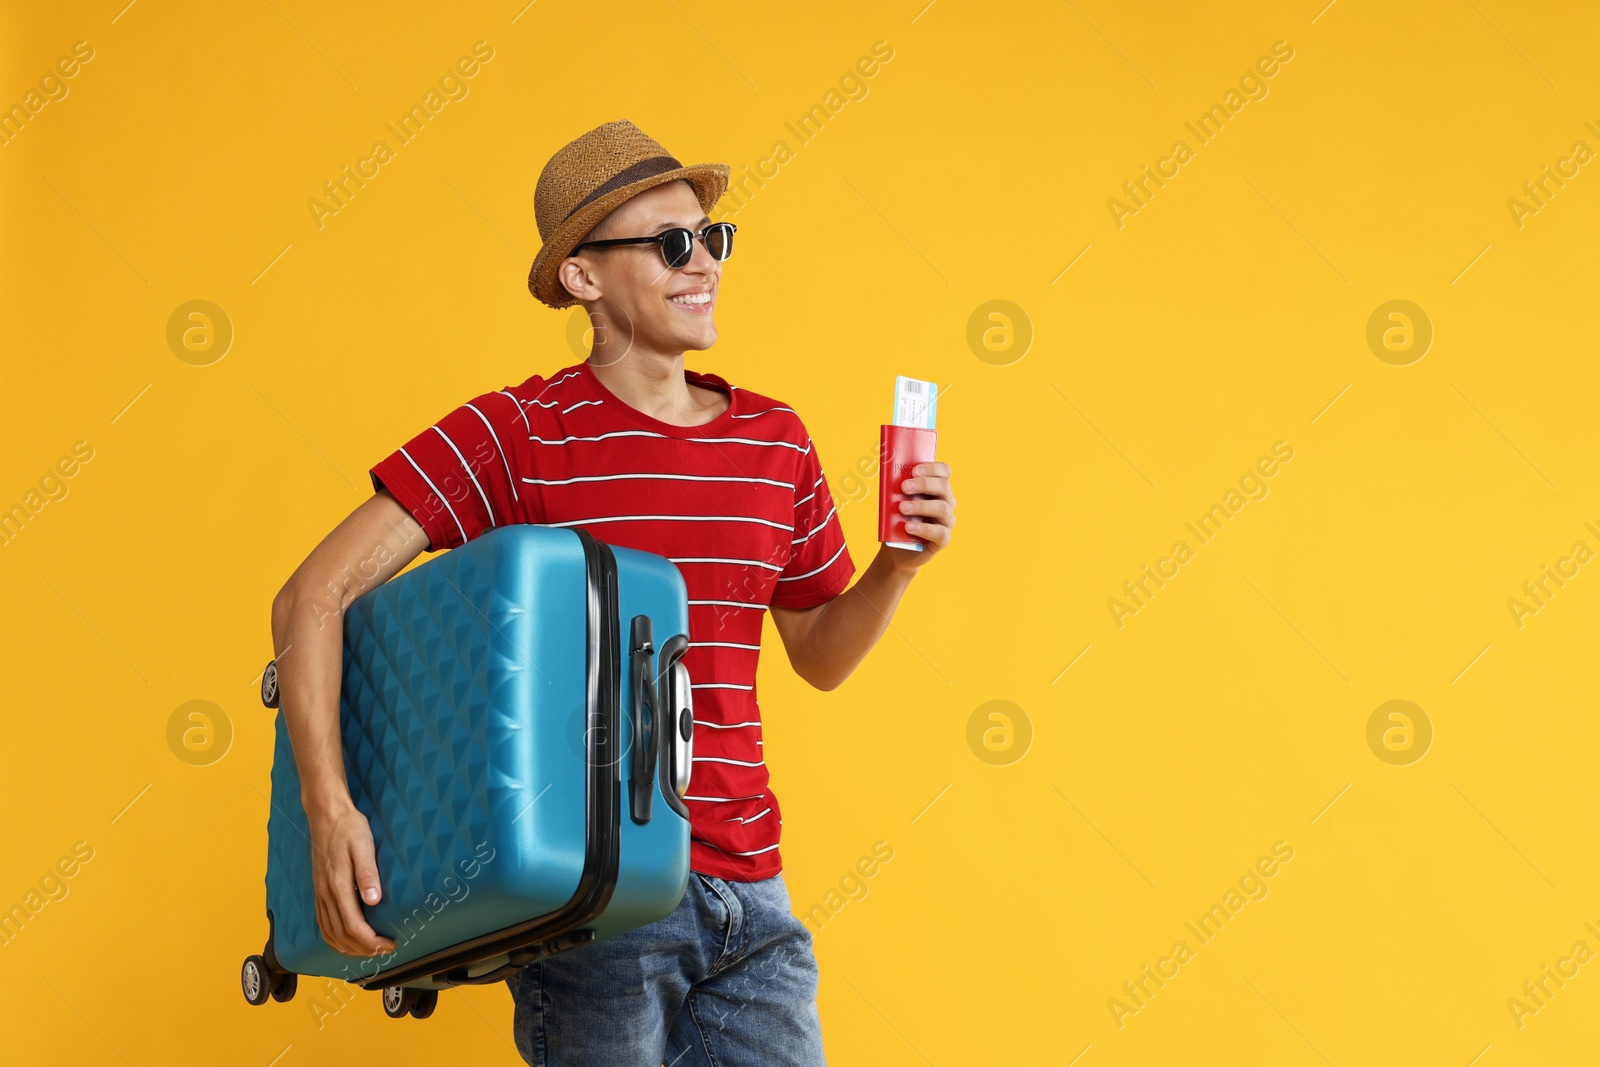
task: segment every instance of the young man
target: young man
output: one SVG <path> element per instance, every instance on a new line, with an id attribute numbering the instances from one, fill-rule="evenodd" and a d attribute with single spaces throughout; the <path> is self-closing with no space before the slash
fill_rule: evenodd
<path id="1" fill-rule="evenodd" d="M 588 360 L 461 404 L 371 469 L 375 495 L 340 524 L 293 574 L 272 605 L 282 706 L 299 766 L 313 839 L 318 923 L 330 946 L 359 956 L 394 947 L 367 924 L 360 905 L 381 899 L 370 827 L 350 799 L 343 771 L 338 723 L 343 609 L 356 597 L 396 574 L 421 551 L 454 548 L 499 525 L 522 522 L 584 528 L 607 543 L 655 552 L 673 561 L 685 577 L 690 608 L 688 665 L 695 703 L 694 767 L 685 801 L 691 816 L 691 878 L 675 912 L 645 927 L 530 964 L 511 979 L 517 1049 L 530 1064 L 549 1065 L 821 1064 L 823 1060 L 811 934 L 795 916 L 781 875 L 779 806 L 768 786 L 755 684 L 763 615 L 770 612 L 794 670 L 819 690 L 836 689 L 880 638 L 913 575 L 950 542 L 955 506 L 945 463 L 930 463 L 907 482 L 911 533 L 926 541 L 922 552 L 884 546 L 853 587 L 854 570 L 814 445 L 797 413 L 776 400 L 684 368 L 684 351 L 710 348 L 723 262 L 732 251 L 732 229 L 707 217 L 729 180 L 725 164 L 682 165 L 631 123 L 613 121 L 583 135 L 555 154 L 538 179 L 535 208 L 543 244 L 529 274 L 530 291 L 551 308 L 583 303 L 597 329 Z M 373 577 L 360 586 L 334 584 L 353 572 Z"/>

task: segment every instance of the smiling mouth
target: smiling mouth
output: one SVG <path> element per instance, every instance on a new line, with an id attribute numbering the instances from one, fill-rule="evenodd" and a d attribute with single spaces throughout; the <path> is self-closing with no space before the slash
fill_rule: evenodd
<path id="1" fill-rule="evenodd" d="M 710 290 L 705 292 L 685 294 L 667 298 L 670 304 L 691 314 L 707 314 L 711 312 L 714 306 L 714 298 Z"/>

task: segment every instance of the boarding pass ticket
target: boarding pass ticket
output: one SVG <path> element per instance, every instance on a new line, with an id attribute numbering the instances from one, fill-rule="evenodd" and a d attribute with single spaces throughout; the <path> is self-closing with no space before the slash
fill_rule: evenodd
<path id="1" fill-rule="evenodd" d="M 901 375 L 896 378 L 894 413 L 891 421 L 894 425 L 935 430 L 937 387 L 934 383 Z"/>

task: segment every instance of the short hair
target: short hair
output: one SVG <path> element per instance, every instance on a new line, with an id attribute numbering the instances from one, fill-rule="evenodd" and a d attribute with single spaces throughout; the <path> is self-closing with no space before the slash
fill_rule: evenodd
<path id="1" fill-rule="evenodd" d="M 598 222 L 579 240 L 578 244 L 593 240 L 601 240 L 616 236 L 609 229 L 613 220 L 624 205 L 631 202 L 631 198 L 621 203 Z M 698 193 L 687 179 L 675 179 L 688 185 L 690 189 L 696 193 L 698 200 Z"/>

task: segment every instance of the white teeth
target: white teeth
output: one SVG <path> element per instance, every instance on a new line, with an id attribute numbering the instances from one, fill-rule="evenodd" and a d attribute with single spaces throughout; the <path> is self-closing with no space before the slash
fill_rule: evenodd
<path id="1" fill-rule="evenodd" d="M 691 305 L 699 305 L 709 303 L 711 299 L 710 292 L 701 292 L 703 293 L 688 294 L 681 296 L 669 298 L 673 302 Z"/>

